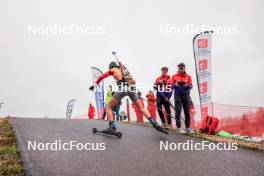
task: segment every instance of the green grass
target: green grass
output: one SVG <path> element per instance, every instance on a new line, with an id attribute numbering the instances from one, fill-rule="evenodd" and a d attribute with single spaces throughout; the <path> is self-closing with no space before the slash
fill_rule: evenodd
<path id="1" fill-rule="evenodd" d="M 187 134 L 182 134 L 180 135 L 185 135 L 210 141 L 215 142 L 233 143 L 237 143 L 238 146 L 244 148 L 264 152 L 264 145 L 259 143 L 250 142 L 238 139 L 232 139 L 221 137 L 214 135 L 210 135 L 202 133 L 196 132 L 192 134 L 185 133 Z M 147 127 L 153 127 L 148 123 L 137 123 L 129 122 L 125 122 L 123 123 L 139 125 Z M 174 129 L 172 130 L 171 128 L 171 131 L 175 131 Z"/>
<path id="2" fill-rule="evenodd" d="M 15 145 L 11 145 L 13 146 L 8 146 L 0 147 L 0 154 L 3 155 L 8 154 L 12 155 L 16 155 L 16 149 Z"/>
<path id="3" fill-rule="evenodd" d="M 15 136 L 11 126 L 8 119 L 4 118 L 5 119 L 0 119 L 0 175 L 3 176 L 24 176 L 25 174 L 19 155 L 17 151 L 16 144 Z"/>

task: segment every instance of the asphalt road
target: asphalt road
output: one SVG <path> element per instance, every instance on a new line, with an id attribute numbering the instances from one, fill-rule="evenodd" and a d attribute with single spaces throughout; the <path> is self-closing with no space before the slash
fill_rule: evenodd
<path id="1" fill-rule="evenodd" d="M 239 176 L 243 175 L 248 176 L 254 175 L 257 176 L 264 175 L 264 153 L 240 148 L 235 151 L 217 151 L 219 150 L 210 151 L 208 148 L 203 151 L 190 151 L 179 150 L 160 151 L 160 141 L 167 141 L 170 143 L 182 143 L 192 140 L 196 143 L 201 143 L 202 140 L 187 136 L 171 133 L 168 135 L 160 133 L 151 128 L 141 126 L 121 124 L 117 124 L 119 132 L 121 130 L 124 136 L 120 139 L 114 137 L 92 134 L 91 130 L 94 126 L 101 129 L 106 127 L 107 123 L 99 121 L 78 120 L 41 119 L 25 118 L 10 118 L 17 136 L 19 148 L 26 169 L 27 175 L 60 176 L 133 176 L 158 176 L 189 175 L 193 176 L 197 175 L 201 176 L 212 175 L 235 175 Z M 84 150 L 61 151 L 43 150 L 28 150 L 28 141 L 35 141 L 39 143 L 51 143 L 57 140 L 61 140 L 63 144 L 72 141 L 77 141 L 81 143 L 105 143 L 105 150 L 88 151 Z"/>

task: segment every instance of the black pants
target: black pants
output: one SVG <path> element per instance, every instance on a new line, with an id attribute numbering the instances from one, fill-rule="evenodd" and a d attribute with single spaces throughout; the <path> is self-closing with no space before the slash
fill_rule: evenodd
<path id="1" fill-rule="evenodd" d="M 162 124 L 166 124 L 166 123 L 162 109 L 162 107 L 163 105 L 167 114 L 168 120 L 168 125 L 171 125 L 171 115 L 170 104 L 162 95 L 161 97 L 157 96 L 156 102 L 157 108 L 160 118 L 162 122 Z"/>
<path id="2" fill-rule="evenodd" d="M 176 124 L 179 129 L 181 126 L 181 117 L 180 119 L 181 115 L 182 109 L 183 108 L 185 116 L 185 127 L 188 128 L 190 127 L 190 111 L 189 113 L 190 106 L 190 102 L 189 95 L 182 94 L 176 95 L 174 96 L 175 104 L 175 108 Z"/>

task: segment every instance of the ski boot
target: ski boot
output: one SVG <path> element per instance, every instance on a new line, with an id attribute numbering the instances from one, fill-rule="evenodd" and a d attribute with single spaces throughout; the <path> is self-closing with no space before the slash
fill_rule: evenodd
<path id="1" fill-rule="evenodd" d="M 109 121 L 109 126 L 106 130 L 102 130 L 102 133 L 110 134 L 111 135 L 115 135 L 116 133 L 116 129 L 115 122 L 113 121 Z"/>
<path id="2" fill-rule="evenodd" d="M 106 134 L 115 135 L 116 133 L 116 128 L 109 127 L 106 129 L 101 131 L 101 132 Z"/>
<path id="3" fill-rule="evenodd" d="M 186 129 L 186 132 L 189 133 L 194 133 L 193 129 L 189 127 L 189 128 Z"/>

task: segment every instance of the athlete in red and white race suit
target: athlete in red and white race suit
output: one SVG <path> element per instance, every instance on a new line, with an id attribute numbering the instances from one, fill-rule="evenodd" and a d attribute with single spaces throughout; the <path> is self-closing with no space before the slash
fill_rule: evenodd
<path id="1" fill-rule="evenodd" d="M 108 119 L 109 123 L 109 127 L 106 131 L 110 133 L 115 133 L 116 131 L 116 127 L 113 118 L 112 109 L 123 97 L 128 96 L 130 97 L 131 101 L 135 104 L 138 109 L 149 121 L 156 130 L 167 133 L 166 132 L 151 116 L 149 112 L 143 108 L 139 101 L 139 99 L 136 92 L 135 85 L 129 85 L 130 80 L 127 80 L 123 75 L 121 70 L 116 62 L 111 62 L 109 65 L 109 70 L 98 78 L 95 84 L 98 85 L 101 81 L 109 76 L 112 76 L 116 81 L 118 88 L 118 89 L 114 95 L 106 106 L 106 112 Z M 93 90 L 94 86 L 92 86 L 88 89 Z"/>

